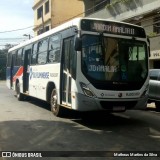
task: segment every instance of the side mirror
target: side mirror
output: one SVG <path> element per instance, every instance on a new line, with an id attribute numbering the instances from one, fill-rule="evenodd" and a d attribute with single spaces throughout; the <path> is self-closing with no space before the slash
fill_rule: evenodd
<path id="1" fill-rule="evenodd" d="M 74 47 L 76 51 L 81 51 L 82 49 L 82 39 L 78 37 L 76 37 L 75 42 L 75 46 Z"/>

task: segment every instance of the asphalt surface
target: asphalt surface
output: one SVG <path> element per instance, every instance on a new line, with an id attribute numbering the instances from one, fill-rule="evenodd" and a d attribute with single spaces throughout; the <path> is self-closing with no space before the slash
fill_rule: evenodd
<path id="1" fill-rule="evenodd" d="M 115 114 L 99 113 L 89 114 L 87 119 L 82 119 L 79 113 L 75 112 L 69 112 L 70 114 L 62 118 L 55 117 L 50 111 L 49 105 L 42 101 L 32 98 L 22 102 L 17 101 L 14 91 L 10 90 L 5 86 L 5 82 L 0 81 L 0 151 L 36 151 L 34 152 L 50 151 L 54 152 L 59 150 L 61 156 L 49 158 L 36 158 L 39 159 L 55 159 L 61 160 L 65 159 L 78 160 L 83 159 L 87 160 L 94 159 L 92 160 L 111 159 L 132 159 L 130 160 L 139 159 L 160 159 L 155 156 L 151 157 L 99 157 L 100 151 L 115 152 L 127 152 L 125 151 L 134 152 L 144 151 L 148 153 L 155 152 L 160 153 L 160 112 L 156 112 L 153 104 L 148 105 L 148 109 L 145 111 L 128 111 L 124 113 L 113 113 Z M 79 152 L 81 156 L 72 156 L 78 152 L 76 151 L 91 151 L 92 157 L 89 156 L 89 152 L 87 153 L 89 157 L 85 157 L 83 152 Z M 21 158 L 0 158 L 0 160 L 17 159 L 23 159 Z M 72 152 L 65 153 L 64 151 L 74 151 Z M 25 159 L 36 159 L 34 158 L 22 158 Z M 62 156 L 66 154 L 66 158 Z"/>

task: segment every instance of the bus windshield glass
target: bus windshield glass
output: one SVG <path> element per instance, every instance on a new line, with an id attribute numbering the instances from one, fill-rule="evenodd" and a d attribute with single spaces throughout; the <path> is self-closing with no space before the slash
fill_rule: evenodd
<path id="1" fill-rule="evenodd" d="M 147 75 L 148 62 L 147 55 L 147 47 L 146 42 L 129 39 L 116 38 L 112 37 L 107 37 L 96 35 L 87 35 L 87 34 L 82 36 L 82 70 L 84 74 L 87 78 L 99 81 L 113 81 L 124 82 L 143 81 L 146 79 Z"/>

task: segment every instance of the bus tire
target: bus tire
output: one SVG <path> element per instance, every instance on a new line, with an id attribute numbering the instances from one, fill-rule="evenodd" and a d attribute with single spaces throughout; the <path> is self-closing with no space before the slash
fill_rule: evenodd
<path id="1" fill-rule="evenodd" d="M 51 110 L 54 115 L 60 117 L 58 116 L 62 116 L 63 112 L 62 114 L 63 111 L 63 109 L 59 104 L 58 106 L 57 99 L 57 93 L 56 89 L 53 89 L 51 93 L 50 102 Z"/>
<path id="2" fill-rule="evenodd" d="M 17 98 L 19 101 L 23 101 L 24 97 L 22 93 L 20 93 L 20 86 L 19 81 L 16 86 L 16 94 Z"/>

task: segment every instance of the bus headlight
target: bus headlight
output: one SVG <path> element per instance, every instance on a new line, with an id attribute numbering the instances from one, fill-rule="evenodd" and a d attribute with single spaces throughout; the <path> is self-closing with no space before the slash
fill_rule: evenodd
<path id="1" fill-rule="evenodd" d="M 82 90 L 86 96 L 91 97 L 95 97 L 94 93 L 91 91 L 89 87 L 87 87 L 87 85 L 82 82 L 80 82 L 80 87 L 81 85 Z"/>

